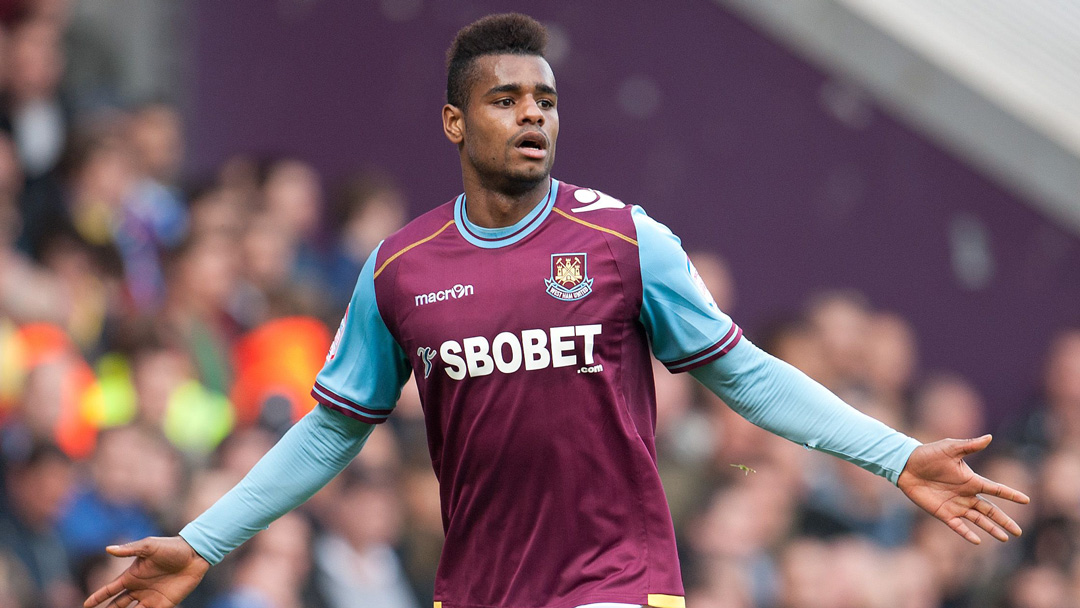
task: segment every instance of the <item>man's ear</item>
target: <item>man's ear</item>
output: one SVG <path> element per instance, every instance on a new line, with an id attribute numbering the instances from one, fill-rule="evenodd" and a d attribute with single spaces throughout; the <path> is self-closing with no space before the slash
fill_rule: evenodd
<path id="1" fill-rule="evenodd" d="M 463 143 L 465 132 L 464 114 L 462 110 L 455 106 L 450 104 L 445 104 L 442 110 L 442 118 L 444 133 L 451 142 L 459 146 Z"/>

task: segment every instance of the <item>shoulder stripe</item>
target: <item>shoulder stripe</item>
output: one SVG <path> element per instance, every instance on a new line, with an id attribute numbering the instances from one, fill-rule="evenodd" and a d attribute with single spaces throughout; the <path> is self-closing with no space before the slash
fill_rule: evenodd
<path id="1" fill-rule="evenodd" d="M 593 229 L 613 235 L 626 241 L 635 246 L 639 243 L 634 239 L 621 233 L 611 229 L 593 224 L 570 215 L 558 208 L 554 208 L 553 210 L 560 215 L 572 221 Z"/>
<path id="2" fill-rule="evenodd" d="M 743 334 L 742 329 L 733 323 L 731 328 L 721 340 L 713 345 L 689 357 L 671 362 L 662 362 L 670 372 L 675 373 L 690 371 L 707 364 L 726 355 L 741 339 Z"/>
<path id="3" fill-rule="evenodd" d="M 384 269 L 388 265 L 397 258 L 412 249 L 422 244 L 435 238 L 449 227 L 456 222 L 451 219 L 438 230 L 429 236 L 419 240 L 407 246 L 395 253 L 385 260 L 381 266 L 374 272 L 373 279 L 377 278 Z"/>

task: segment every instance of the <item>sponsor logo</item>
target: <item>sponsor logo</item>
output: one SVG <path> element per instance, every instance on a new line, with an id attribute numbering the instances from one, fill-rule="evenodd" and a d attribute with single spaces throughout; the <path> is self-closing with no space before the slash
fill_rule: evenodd
<path id="1" fill-rule="evenodd" d="M 490 340 L 482 336 L 469 337 L 462 340 L 446 340 L 439 348 L 438 354 L 444 365 L 444 371 L 453 380 L 490 375 L 497 371 L 506 374 L 550 368 L 577 367 L 577 373 L 597 373 L 603 371 L 603 365 L 597 361 L 594 353 L 596 339 L 602 332 L 601 324 L 553 327 L 549 329 L 526 329 L 519 333 L 505 332 L 500 333 Z"/>
<path id="2" fill-rule="evenodd" d="M 340 323 L 326 358 L 327 363 L 335 358 L 345 329 L 346 323 L 351 305 L 347 307 L 347 308 Z"/>
<path id="3" fill-rule="evenodd" d="M 574 301 L 585 297 L 591 292 L 593 281 L 587 274 L 587 255 L 583 253 L 564 253 L 551 255 L 551 276 L 545 280 L 546 292 L 557 300 L 566 301 Z"/>
<path id="4" fill-rule="evenodd" d="M 458 299 L 473 295 L 474 291 L 473 285 L 467 285 L 457 284 L 450 288 L 425 294 L 420 294 L 415 296 L 415 306 L 420 306 L 436 302 L 440 302 L 452 299 Z"/>
<path id="5" fill-rule="evenodd" d="M 419 347 L 416 354 L 420 357 L 424 364 L 424 378 L 427 379 L 430 375 L 433 368 L 433 360 L 437 353 L 435 350 L 429 347 Z"/>

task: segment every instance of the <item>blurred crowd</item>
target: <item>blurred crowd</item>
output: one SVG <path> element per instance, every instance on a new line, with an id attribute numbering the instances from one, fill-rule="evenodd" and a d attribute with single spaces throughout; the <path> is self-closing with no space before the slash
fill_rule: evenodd
<path id="1" fill-rule="evenodd" d="M 88 103 L 66 85 L 70 18 L 65 2 L 0 3 L 0 608 L 69 608 L 127 566 L 102 551 L 109 544 L 176 532 L 237 482 L 286 429 L 315 404 L 308 394 L 366 255 L 407 220 L 404 194 L 390 175 L 370 169 L 330 185 L 303 159 L 236 156 L 210 176 L 184 176 L 184 129 L 176 106 L 159 100 L 126 100 Z M 691 608 L 1069 608 L 1080 603 L 1080 329 L 1064 329 L 1047 351 L 1044 381 L 1002 429 L 989 429 L 980 393 L 962 377 L 919 367 L 917 337 L 907 319 L 876 309 L 857 292 L 828 292 L 793 307 L 791 317 L 748 332 L 754 341 L 818 380 L 862 410 L 924 441 L 999 431 L 990 451 L 971 460 L 978 471 L 1034 496 L 1030 507 L 1007 506 L 1026 531 L 1016 542 L 971 547 L 937 521 L 915 511 L 889 483 L 839 460 L 805 450 L 748 424 L 686 375 L 673 375 L 656 365 L 659 461 L 681 542 L 684 576 Z M 356 461 L 303 507 L 285 516 L 227 558 L 183 605 L 190 608 L 429 607 L 443 529 L 436 482 L 428 458 L 419 395 L 410 383 L 391 421 L 377 429 Z M 717 256 L 703 252 L 692 257 L 722 309 L 737 313 L 732 272 Z"/>

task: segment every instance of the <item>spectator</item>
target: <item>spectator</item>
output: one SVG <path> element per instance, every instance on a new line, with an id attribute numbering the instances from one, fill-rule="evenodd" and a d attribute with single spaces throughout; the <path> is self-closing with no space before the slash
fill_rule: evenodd
<path id="1" fill-rule="evenodd" d="M 389 175 L 376 171 L 370 171 L 352 176 L 339 188 L 332 216 L 336 239 L 334 250 L 330 252 L 325 273 L 326 281 L 334 300 L 334 316 L 340 317 L 349 301 L 359 273 L 368 256 L 380 242 L 405 224 L 407 207 L 403 192 Z"/>
<path id="2" fill-rule="evenodd" d="M 10 33 L 7 76 L 7 116 L 19 154 L 20 160 L 28 178 L 32 180 L 44 178 L 56 167 L 65 148 L 70 117 L 65 102 L 60 98 L 59 87 L 64 70 L 65 58 L 62 46 L 61 24 L 51 19 L 31 17 L 15 24 Z"/>
<path id="3" fill-rule="evenodd" d="M 985 432 L 985 404 L 973 386 L 958 376 L 945 374 L 933 377 L 924 384 L 917 393 L 914 403 L 912 435 L 923 441 L 941 437 L 975 437 Z"/>
<path id="4" fill-rule="evenodd" d="M 151 472 L 143 464 L 147 454 L 155 449 L 152 439 L 138 426 L 127 426 L 108 429 L 101 432 L 97 448 L 89 463 L 90 475 L 89 483 L 78 488 L 67 505 L 59 522 L 59 530 L 73 562 L 101 552 L 102 547 L 162 533 L 143 501 L 147 475 Z"/>
<path id="5" fill-rule="evenodd" d="M 401 540 L 402 504 L 396 488 L 383 482 L 372 482 L 347 471 L 346 483 L 329 529 L 316 543 L 315 557 L 318 586 L 329 608 L 358 608 L 366 606 L 391 606 L 403 608 L 418 608 L 403 571 L 401 560 L 394 547 Z"/>
<path id="6" fill-rule="evenodd" d="M 863 295 L 853 291 L 835 291 L 820 293 L 812 299 L 808 307 L 807 317 L 821 344 L 825 368 L 819 372 L 823 377 L 817 379 L 845 399 L 856 392 L 866 391 L 865 382 L 868 345 L 867 337 L 871 324 L 871 316 L 868 303 Z"/>
<path id="7" fill-rule="evenodd" d="M 298 514 L 289 512 L 253 538 L 250 546 L 239 552 L 234 558 L 232 581 L 228 590 L 210 603 L 210 608 L 300 608 L 311 605 L 311 598 L 305 597 L 307 582 L 311 569 L 311 556 L 310 552 L 311 532 L 309 524 Z"/>
<path id="8" fill-rule="evenodd" d="M 1080 328 L 1065 328 L 1056 335 L 1050 347 L 1045 368 L 1041 403 L 1022 419 L 1012 424 L 1006 431 L 1007 436 L 1020 445 L 1026 458 L 1037 461 L 1053 449 L 1080 444 Z"/>
<path id="9" fill-rule="evenodd" d="M 54 445 L 36 442 L 24 454 L 6 454 L 5 488 L 6 506 L 0 513 L 0 549 L 14 555 L 30 577 L 34 586 L 35 608 L 65 608 L 79 603 L 79 594 L 68 566 L 68 556 L 61 538 L 56 531 L 56 525 L 74 476 L 72 464 L 68 457 Z"/>

